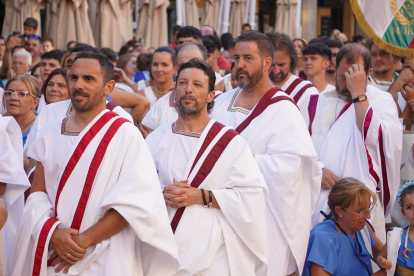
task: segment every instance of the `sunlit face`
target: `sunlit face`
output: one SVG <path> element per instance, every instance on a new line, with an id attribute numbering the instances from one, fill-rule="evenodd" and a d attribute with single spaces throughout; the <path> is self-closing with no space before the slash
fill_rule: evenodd
<path id="1" fill-rule="evenodd" d="M 215 91 L 209 91 L 209 78 L 202 69 L 195 68 L 187 68 L 182 70 L 177 77 L 177 81 L 175 93 L 176 93 L 176 100 L 178 107 L 179 112 L 182 117 L 198 117 L 203 112 L 207 113 L 207 104 L 213 100 L 215 95 Z"/>
<path id="2" fill-rule="evenodd" d="M 293 44 L 295 48 L 295 50 L 299 59 L 303 57 L 302 51 L 301 50 L 303 47 L 303 42 L 299 40 L 295 40 L 293 43 Z"/>
<path id="3" fill-rule="evenodd" d="M 236 43 L 234 54 L 235 66 L 234 66 L 237 70 L 237 80 L 238 86 L 244 89 L 248 90 L 253 88 L 262 79 L 264 71 L 264 65 L 262 60 L 259 54 L 257 45 L 255 42 L 245 41 Z"/>
<path id="4" fill-rule="evenodd" d="M 402 200 L 403 204 L 403 208 L 401 210 L 402 212 L 410 222 L 412 226 L 414 223 L 414 194 L 407 194 L 403 196 Z"/>
<path id="5" fill-rule="evenodd" d="M 225 51 L 227 50 L 223 51 L 219 54 L 226 59 L 231 65 L 232 61 L 232 57 L 231 54 L 227 51 Z"/>
<path id="6" fill-rule="evenodd" d="M 52 71 L 58 68 L 60 68 L 60 63 L 58 60 L 54 59 L 43 59 L 41 62 L 40 71 L 41 75 L 40 75 L 43 81 L 44 82 Z"/>
<path id="7" fill-rule="evenodd" d="M 7 112 L 11 114 L 14 117 L 25 115 L 29 112 L 33 112 L 33 109 L 38 105 L 39 99 L 33 95 L 33 94 L 22 80 L 15 80 L 8 84 L 6 91 L 21 92 L 25 91 L 30 93 L 26 95 L 23 99 L 19 99 L 16 95 L 13 95 L 11 99 L 5 100 Z"/>
<path id="8" fill-rule="evenodd" d="M 278 50 L 274 52 L 273 64 L 269 72 L 269 76 L 272 81 L 274 85 L 280 85 L 284 81 L 286 80 L 290 73 L 290 62 L 291 62 L 289 54 L 285 51 L 281 50 Z"/>
<path id="9" fill-rule="evenodd" d="M 304 73 L 308 76 L 313 76 L 321 73 L 325 74 L 325 69 L 329 66 L 330 62 L 327 58 L 320 55 L 314 54 L 316 55 L 304 55 L 303 60 L 304 69 Z"/>
<path id="10" fill-rule="evenodd" d="M 198 40 L 193 37 L 180 37 L 179 39 L 178 37 L 177 44 L 179 45 L 189 41 L 191 41 L 198 42 L 196 41 Z"/>
<path id="11" fill-rule="evenodd" d="M 371 199 L 369 195 L 366 195 L 366 200 L 367 204 L 358 205 L 354 202 L 349 206 L 345 208 L 336 207 L 335 209 L 340 218 L 342 222 L 346 227 L 348 229 L 352 231 L 358 231 L 362 230 L 365 226 L 367 220 L 371 218 L 371 214 L 368 210 L 370 209 Z M 363 211 L 366 211 L 361 214 L 358 214 Z"/>
<path id="12" fill-rule="evenodd" d="M 390 71 L 394 71 L 394 57 L 392 54 L 388 53 L 385 51 L 380 49 L 377 45 L 373 44 L 371 48 L 371 65 L 373 69 L 374 74 L 385 74 Z"/>
<path id="13" fill-rule="evenodd" d="M 41 48 L 40 41 L 37 39 L 33 38 L 29 38 L 27 42 L 26 43 L 26 48 L 29 53 L 33 55 L 31 56 L 38 56 L 40 53 Z"/>
<path id="14" fill-rule="evenodd" d="M 81 59 L 77 59 L 71 66 L 69 77 L 69 90 L 71 95 L 72 105 L 77 112 L 88 112 L 100 105 L 105 105 L 106 98 L 110 91 L 107 90 L 103 81 L 103 74 L 98 60 L 83 58 Z"/>
<path id="15" fill-rule="evenodd" d="M 56 74 L 51 78 L 47 84 L 46 89 L 46 100 L 48 104 L 62 101 L 70 99 L 70 96 L 66 80 L 61 74 Z"/>
<path id="16" fill-rule="evenodd" d="M 124 70 L 128 77 L 129 75 L 131 79 L 133 77 L 138 70 L 137 65 L 137 58 L 134 56 L 132 56 L 128 61 L 125 66 Z"/>
<path id="17" fill-rule="evenodd" d="M 36 29 L 32 27 L 24 26 L 24 33 L 26 36 L 35 35 L 36 31 Z"/>
<path id="18" fill-rule="evenodd" d="M 30 69 L 30 64 L 28 64 L 26 58 L 24 57 L 18 56 L 14 56 L 13 59 L 12 64 L 12 68 L 17 75 L 26 74 Z"/>
<path id="19" fill-rule="evenodd" d="M 330 49 L 332 52 L 332 56 L 331 63 L 326 70 L 327 73 L 335 73 L 336 69 L 335 70 L 336 62 L 336 58 L 339 52 L 340 48 L 334 47 L 330 48 Z"/>
<path id="20" fill-rule="evenodd" d="M 174 66 L 171 54 L 167 52 L 157 52 L 153 54 L 153 56 L 151 69 L 151 73 L 155 81 L 158 82 L 163 83 L 173 79 L 174 75 L 176 72 L 176 67 Z"/>
<path id="21" fill-rule="evenodd" d="M 44 41 L 42 45 L 43 49 L 43 51 L 44 53 L 54 50 L 54 48 L 51 42 L 49 41 Z"/>

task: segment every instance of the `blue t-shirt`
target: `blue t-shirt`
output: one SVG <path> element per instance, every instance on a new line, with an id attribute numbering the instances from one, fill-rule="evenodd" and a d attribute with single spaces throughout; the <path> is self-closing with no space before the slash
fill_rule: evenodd
<path id="1" fill-rule="evenodd" d="M 321 266 L 323 270 L 334 276 L 344 276 L 348 275 L 353 276 L 368 276 L 373 273 L 370 256 L 366 248 L 360 231 L 356 231 L 357 239 L 350 235 L 346 235 L 342 232 L 338 232 L 334 221 L 330 220 L 326 220 L 313 228 L 311 232 L 308 247 L 303 276 L 309 276 L 310 274 L 312 262 Z M 371 236 L 371 245 L 376 244 Z"/>
<path id="2" fill-rule="evenodd" d="M 23 144 L 23 148 L 25 144 L 26 143 L 27 137 L 30 131 L 30 128 L 29 130 L 22 134 Z"/>
<path id="3" fill-rule="evenodd" d="M 402 233 L 401 239 L 401 243 L 400 247 L 398 251 L 397 265 L 398 265 L 405 268 L 414 269 L 414 251 L 407 252 L 406 254 L 410 259 L 403 257 L 403 252 L 406 248 L 405 247 L 405 240 L 407 233 L 408 232 L 404 231 Z M 411 240 L 409 236 L 408 239 L 407 245 L 408 249 L 414 249 L 414 244 Z M 407 230 L 407 227 L 403 228 Z M 394 274 L 398 276 L 400 275 L 398 274 Z"/>

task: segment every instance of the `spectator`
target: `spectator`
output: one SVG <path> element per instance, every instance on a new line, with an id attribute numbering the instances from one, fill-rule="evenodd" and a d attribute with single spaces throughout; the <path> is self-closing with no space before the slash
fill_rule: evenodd
<path id="1" fill-rule="evenodd" d="M 27 18 L 24 22 L 23 24 L 24 28 L 24 36 L 27 37 L 32 36 L 36 34 L 38 29 L 38 22 L 36 19 L 32 18 Z"/>
<path id="2" fill-rule="evenodd" d="M 342 41 L 343 42 L 347 41 L 348 40 L 346 35 L 340 32 L 340 31 L 336 29 L 333 31 L 333 35 L 332 35 L 334 39 L 337 39 Z"/>
<path id="3" fill-rule="evenodd" d="M 356 35 L 354 36 L 352 41 L 355 43 L 363 45 L 365 42 L 365 38 L 361 35 Z"/>
<path id="4" fill-rule="evenodd" d="M 248 23 L 246 23 L 242 25 L 241 33 L 248 32 L 246 31 L 251 31 L 252 29 L 250 24 Z"/>
<path id="5" fill-rule="evenodd" d="M 226 50 L 224 50 L 219 54 L 224 58 L 231 64 L 233 62 L 230 52 Z"/>
<path id="6" fill-rule="evenodd" d="M 59 67 L 63 68 L 67 68 L 67 59 L 69 58 L 70 54 L 70 52 L 67 52 L 62 56 L 61 63 L 60 62 L 61 66 Z"/>
<path id="7" fill-rule="evenodd" d="M 232 64 L 231 75 L 231 84 L 233 89 L 234 89 L 238 87 L 237 80 L 237 69 L 234 65 L 234 61 Z"/>
<path id="8" fill-rule="evenodd" d="M 37 79 L 41 88 L 42 84 L 43 86 L 43 80 L 42 82 L 40 70 L 41 62 L 40 62 L 34 66 L 33 67 L 31 71 L 31 75 Z"/>
<path id="9" fill-rule="evenodd" d="M 127 78 L 132 80 L 134 75 L 138 71 L 137 64 L 137 59 L 134 55 L 130 54 L 126 54 L 121 56 L 120 57 L 116 63 L 116 67 L 122 69 L 125 73 Z M 122 83 L 117 81 L 115 87 L 128 92 L 134 92 L 132 88 L 126 83 Z"/>
<path id="10" fill-rule="evenodd" d="M 39 102 L 40 87 L 36 79 L 32 76 L 25 74 L 21 75 L 18 75 L 10 79 L 5 86 L 4 97 L 4 104 L 8 114 L 14 117 L 21 129 L 23 140 L 23 146 L 25 143 L 29 132 L 36 118 L 35 109 Z"/>
<path id="11" fill-rule="evenodd" d="M 1 68 L 3 59 L 6 49 L 6 41 L 4 37 L 0 36 L 0 66 Z"/>
<path id="12" fill-rule="evenodd" d="M 108 47 L 103 47 L 105 48 L 100 48 L 100 50 L 114 65 L 115 67 L 118 59 L 117 53 L 116 55 L 115 51 Z"/>
<path id="13" fill-rule="evenodd" d="M 177 35 L 179 31 L 182 27 L 178 25 L 175 25 L 172 30 L 172 35 L 173 41 L 169 43 L 169 45 L 168 46 L 174 49 L 176 49 L 178 45 L 177 44 Z"/>
<path id="14" fill-rule="evenodd" d="M 236 42 L 232 40 L 225 40 L 223 41 L 222 39 L 222 46 L 224 49 L 225 50 L 229 52 L 231 56 L 232 61 L 234 58 L 234 47 L 235 49 Z"/>
<path id="15" fill-rule="evenodd" d="M 217 35 L 216 34 L 216 33 L 213 27 L 209 25 L 203 25 L 200 29 L 201 32 L 203 36 Z"/>
<path id="16" fill-rule="evenodd" d="M 326 82 L 331 85 L 335 85 L 336 62 L 336 58 L 340 49 L 344 44 L 341 41 L 333 39 L 329 39 L 325 41 L 324 40 L 324 44 L 328 46 L 330 49 L 332 53 L 332 57 L 330 65 L 326 70 L 326 76 L 325 74 Z"/>
<path id="17" fill-rule="evenodd" d="M 118 54 L 120 58 L 123 55 L 127 54 L 129 50 L 130 51 L 133 50 L 133 46 L 126 44 L 127 45 L 123 45 L 120 50 Z"/>
<path id="18" fill-rule="evenodd" d="M 67 45 L 67 51 L 71 51 L 71 49 L 75 47 L 77 43 L 76 41 L 69 41 Z"/>
<path id="19" fill-rule="evenodd" d="M 48 38 L 43 38 L 43 45 L 42 43 L 43 51 L 44 53 L 49 52 L 55 49 L 54 46 L 53 40 L 52 39 L 47 37 Z"/>
<path id="20" fill-rule="evenodd" d="M 52 71 L 48 76 L 43 85 L 41 89 L 41 95 L 44 97 L 46 104 L 49 104 L 67 100 L 69 100 L 70 96 L 68 88 L 67 77 L 67 73 L 66 69 L 59 68 Z"/>
<path id="21" fill-rule="evenodd" d="M 206 47 L 207 51 L 207 63 L 211 66 L 212 66 L 215 73 L 215 78 L 216 76 L 215 83 L 215 90 L 222 91 L 223 91 L 223 77 L 222 75 L 218 73 L 219 69 L 217 62 L 216 48 L 215 44 L 210 38 L 210 36 L 204 36 L 202 40 L 203 41 L 203 45 Z"/>
<path id="22" fill-rule="evenodd" d="M 14 52 L 12 60 L 12 68 L 13 72 L 17 75 L 21 75 L 26 74 L 30 71 L 30 69 L 32 62 L 32 57 L 30 53 L 25 50 L 24 51 L 20 51 Z"/>
<path id="23" fill-rule="evenodd" d="M 136 74 L 134 76 L 134 81 L 137 82 L 137 91 L 142 90 L 149 86 L 152 86 L 152 82 L 151 77 L 149 72 L 149 68 L 151 57 L 151 55 L 147 53 L 142 53 L 137 59 L 137 66 L 138 70 Z"/>
<path id="24" fill-rule="evenodd" d="M 137 40 L 133 39 L 131 40 L 130 40 L 125 44 L 132 46 L 134 49 L 139 47 L 139 42 Z"/>
<path id="25" fill-rule="evenodd" d="M 35 65 L 39 62 L 41 58 L 40 58 L 42 43 L 41 38 L 37 35 L 30 35 L 32 36 L 28 36 L 28 39 L 26 43 L 26 48 L 28 52 L 32 55 L 32 62 L 31 67 Z"/>
<path id="26" fill-rule="evenodd" d="M 298 62 L 295 73 L 294 71 L 294 74 L 298 76 L 299 72 L 303 70 L 303 58 L 302 49 L 306 47 L 307 45 L 306 41 L 304 39 L 300 38 L 297 38 L 292 41 L 296 51 L 298 58 Z"/>
<path id="27" fill-rule="evenodd" d="M 188 41 L 192 41 L 201 42 L 202 37 L 202 33 L 196 28 L 192 26 L 185 26 L 180 29 L 177 34 L 177 41 L 178 45 Z"/>
<path id="28" fill-rule="evenodd" d="M 220 39 L 215 35 L 211 35 L 207 37 L 212 40 L 215 44 L 216 48 L 215 50 L 215 54 L 217 58 L 217 64 L 219 68 L 219 73 L 224 76 L 225 75 L 231 71 L 231 62 L 227 61 L 227 59 L 226 59 L 220 55 L 221 43 Z"/>
<path id="29" fill-rule="evenodd" d="M 63 56 L 63 52 L 59 50 L 53 50 L 51 51 L 46 53 L 42 55 L 42 58 L 40 72 L 41 73 L 40 77 L 42 78 L 42 82 L 44 82 L 52 71 L 58 68 L 61 68 L 61 63 L 60 65 Z"/>

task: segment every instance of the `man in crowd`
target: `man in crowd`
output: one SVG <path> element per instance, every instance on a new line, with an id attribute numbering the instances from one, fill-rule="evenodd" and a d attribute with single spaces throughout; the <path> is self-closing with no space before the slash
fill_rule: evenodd
<path id="1" fill-rule="evenodd" d="M 30 53 L 25 50 L 21 50 L 23 51 L 18 51 L 13 54 L 12 63 L 12 69 L 16 75 L 19 75 L 28 73 L 30 69 L 32 62 L 32 57 Z"/>
<path id="2" fill-rule="evenodd" d="M 76 112 L 71 116 L 55 121 L 44 128 L 29 151 L 29 155 L 38 161 L 31 191 L 13 247 L 8 268 L 13 275 L 54 275 L 62 270 L 68 274 L 98 275 L 173 275 L 178 268 L 177 249 L 170 227 L 155 168 L 149 151 L 140 133 L 129 121 L 106 109 L 106 97 L 115 86 L 113 64 L 101 54 L 81 53 L 74 60 L 69 73 L 69 86 L 72 104 Z M 49 246 L 53 251 L 48 268 Z M 161 264 L 153 260 L 163 260 Z M 32 210 L 39 211 L 34 214 Z"/>
<path id="3" fill-rule="evenodd" d="M 29 36 L 27 41 L 26 44 L 26 48 L 28 52 L 32 55 L 32 62 L 31 67 L 32 67 L 38 63 L 42 59 L 40 58 L 41 52 L 42 42 L 40 37 L 36 35 L 32 35 L 34 36 Z"/>
<path id="4" fill-rule="evenodd" d="M 202 33 L 196 28 L 192 26 L 185 26 L 180 29 L 177 34 L 177 44 L 179 45 L 185 42 L 190 41 L 200 42 L 201 44 L 202 38 Z"/>
<path id="5" fill-rule="evenodd" d="M 46 81 L 47 78 L 52 71 L 58 68 L 61 68 L 61 60 L 63 56 L 63 52 L 59 50 L 53 50 L 43 54 L 42 57 L 40 71 L 40 76 L 43 82 Z"/>
<path id="6" fill-rule="evenodd" d="M 326 70 L 325 79 L 326 77 L 326 82 L 331 85 L 335 85 L 336 59 L 338 53 L 343 44 L 341 41 L 334 39 L 328 39 L 323 42 L 325 45 L 329 47 L 332 53 L 332 56 L 331 63 Z"/>
<path id="7" fill-rule="evenodd" d="M 43 51 L 44 53 L 49 52 L 53 50 L 55 50 L 54 43 L 53 45 L 53 40 L 50 38 L 43 38 L 43 45 L 42 43 Z"/>
<path id="8" fill-rule="evenodd" d="M 325 77 L 326 70 L 330 65 L 332 57 L 332 53 L 330 49 L 326 45 L 322 43 L 313 43 L 302 49 L 303 57 L 303 70 L 307 77 L 307 80 L 311 82 L 317 89 L 320 94 L 330 91 L 334 90 L 335 86 L 328 84 Z"/>
<path id="9" fill-rule="evenodd" d="M 216 98 L 215 103 L 211 117 L 226 125 L 235 129 L 247 142 L 251 149 L 268 186 L 269 196 L 266 206 L 268 249 L 269 253 L 268 275 L 301 275 L 305 259 L 311 223 L 311 218 L 320 188 L 321 172 L 318 165 L 318 158 L 311 141 L 308 131 L 299 111 L 293 100 L 278 88 L 273 86 L 269 76 L 274 54 L 271 40 L 266 36 L 258 32 L 252 31 L 241 34 L 237 39 L 235 50 L 235 67 L 237 71 L 237 82 L 240 88 L 223 94 Z"/>
<path id="10" fill-rule="evenodd" d="M 251 31 L 252 29 L 250 24 L 248 23 L 246 23 L 242 25 L 242 28 L 241 33 L 248 32 L 246 31 Z"/>
<path id="11" fill-rule="evenodd" d="M 273 33 L 268 36 L 273 45 L 274 50 L 274 54 L 272 67 L 269 72 L 269 76 L 272 82 L 275 86 L 280 88 L 293 98 L 295 102 L 299 104 L 303 100 L 313 94 L 319 94 L 318 90 L 314 86 L 311 82 L 301 79 L 293 74 L 297 66 L 298 58 L 294 46 L 289 37 L 285 34 L 277 33 Z"/>
<path id="12" fill-rule="evenodd" d="M 207 52 L 207 63 L 211 66 L 212 66 L 215 73 L 215 90 L 222 91 L 223 89 L 223 77 L 217 72 L 219 72 L 219 68 L 217 62 L 218 55 L 216 51 L 216 46 L 213 40 L 206 36 L 203 36 L 202 41 L 202 42 L 205 48 L 206 46 Z"/>
<path id="13" fill-rule="evenodd" d="M 172 91 L 167 94 L 158 100 L 151 108 L 143 119 L 142 124 L 146 129 L 147 131 L 151 132 L 156 129 L 160 126 L 164 124 L 171 123 L 177 120 L 178 116 L 177 110 L 177 106 L 175 100 L 174 92 Z M 176 50 L 176 54 L 177 68 L 179 69 L 182 65 L 195 58 L 203 61 L 207 61 L 207 49 L 202 45 L 196 42 L 186 42 L 178 47 Z M 218 91 L 215 96 L 219 95 Z"/>
<path id="14" fill-rule="evenodd" d="M 213 105 L 214 94 L 214 70 L 200 59 L 193 59 L 179 67 L 177 75 L 175 97 L 178 107 L 178 118 L 176 122 L 164 125 L 149 135 L 146 140 L 154 159 L 163 193 L 168 209 L 172 228 L 175 234 L 180 260 L 180 268 L 177 275 L 254 275 L 258 267 L 266 266 L 267 256 L 265 204 L 268 193 L 262 174 L 245 140 L 234 130 L 221 124 L 210 118 L 208 114 Z"/>
<path id="15" fill-rule="evenodd" d="M 12 56 L 14 53 L 14 49 L 20 45 L 22 40 L 18 35 L 15 36 L 11 36 L 7 39 L 4 54 L 2 60 L 2 64 L 0 67 L 0 78 L 4 78 L 3 79 L 8 77 L 9 70 L 11 69 L 12 61 Z"/>
<path id="16" fill-rule="evenodd" d="M 174 49 L 176 49 L 178 45 L 177 44 L 177 37 L 176 37 L 178 33 L 178 32 L 182 27 L 178 25 L 175 25 L 172 30 L 172 35 L 173 41 L 169 43 L 169 45 L 168 46 Z"/>
<path id="17" fill-rule="evenodd" d="M 402 128 L 399 121 L 396 107 L 390 94 L 385 93 L 373 86 L 367 84 L 370 68 L 371 57 L 369 51 L 363 46 L 354 43 L 343 46 L 337 55 L 336 72 L 336 90 L 328 92 L 322 95 L 313 95 L 299 106 L 302 114 L 307 124 L 323 170 L 323 176 L 321 184 L 321 191 L 312 220 L 313 227 L 324 219 L 320 211 L 328 212 L 327 198 L 331 187 L 338 180 L 345 177 L 352 177 L 359 180 L 377 194 L 379 200 L 376 208 L 372 215 L 372 223 L 379 239 L 385 243 L 385 226 L 384 215 L 390 214 L 399 186 L 399 176 L 402 141 Z"/>

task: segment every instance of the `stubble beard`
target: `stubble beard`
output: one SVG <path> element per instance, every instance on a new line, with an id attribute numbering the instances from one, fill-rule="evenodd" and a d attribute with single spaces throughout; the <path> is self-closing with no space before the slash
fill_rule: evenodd
<path id="1" fill-rule="evenodd" d="M 236 74 L 236 78 L 238 86 L 244 90 L 250 90 L 256 86 L 258 82 L 262 79 L 263 75 L 263 64 L 259 69 L 251 74 L 252 75 L 249 74 L 245 71 L 238 69 Z M 239 74 L 239 72 L 243 72 L 244 74 L 244 79 L 240 79 Z"/>
<path id="2" fill-rule="evenodd" d="M 104 95 L 104 88 L 102 88 L 102 90 L 97 94 L 91 97 L 92 96 L 88 93 L 75 90 L 73 92 L 71 95 L 71 99 L 72 105 L 76 112 L 82 113 L 83 112 L 87 112 L 91 111 L 94 107 L 102 103 Z M 75 97 L 76 95 L 80 95 L 86 97 L 87 99 L 85 103 L 81 105 L 76 102 Z"/>
<path id="3" fill-rule="evenodd" d="M 187 94 L 185 94 L 179 98 L 178 103 L 178 110 L 180 114 L 184 120 L 192 119 L 196 119 L 199 118 L 202 111 L 207 103 L 207 97 L 205 100 L 203 104 L 199 102 L 195 96 Z M 186 98 L 193 100 L 196 102 L 192 105 L 185 105 L 181 102 Z"/>
<path id="4" fill-rule="evenodd" d="M 278 84 L 282 82 L 286 79 L 290 72 L 289 70 L 286 74 L 282 73 L 282 72 L 277 75 L 272 71 L 270 71 L 269 77 L 273 83 Z"/>

